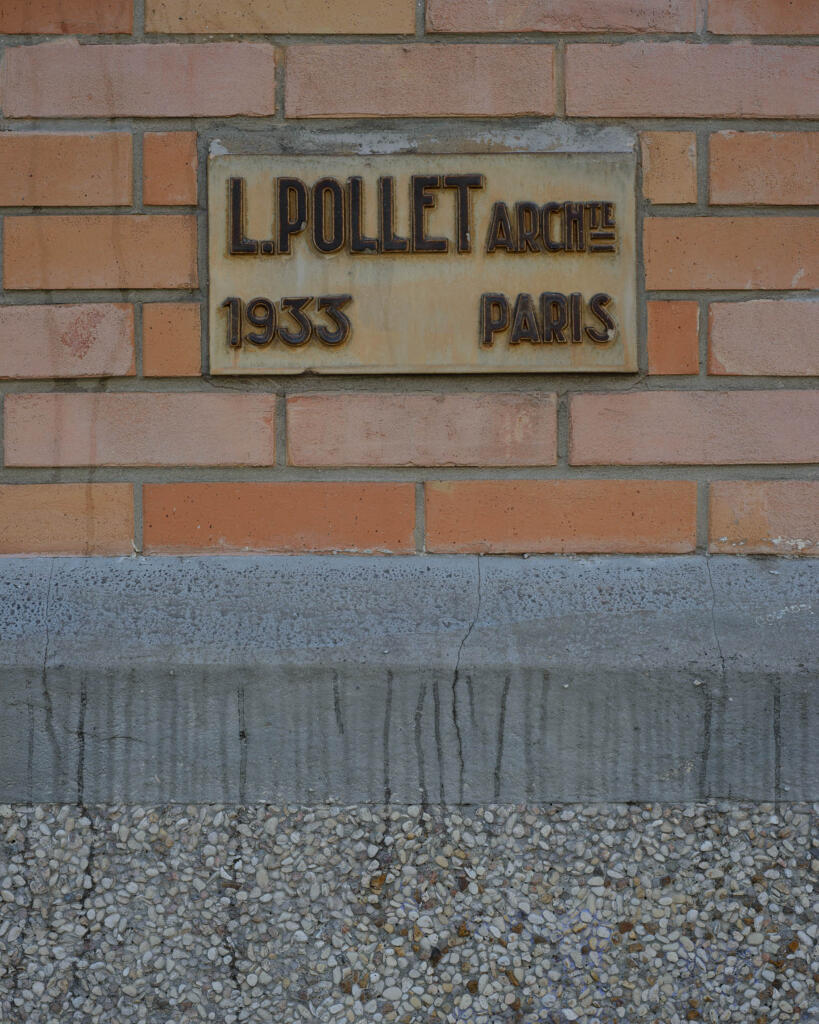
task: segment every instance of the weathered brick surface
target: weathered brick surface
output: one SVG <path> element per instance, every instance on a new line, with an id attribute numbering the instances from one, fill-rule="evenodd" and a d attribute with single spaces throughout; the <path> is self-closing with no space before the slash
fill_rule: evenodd
<path id="1" fill-rule="evenodd" d="M 804 375 L 819 375 L 819 336 L 816 331 L 819 320 L 819 300 L 772 300 L 760 299 L 746 302 L 712 303 L 709 309 L 709 349 L 708 372 L 714 374 L 799 376 Z"/>
<path id="2" fill-rule="evenodd" d="M 553 47 L 510 44 L 377 45 L 347 44 L 330 46 L 298 44 L 288 47 L 286 62 L 285 112 L 287 117 L 410 116 L 489 116 L 554 113 Z"/>
<path id="3" fill-rule="evenodd" d="M 722 34 L 751 34 L 780 35 L 819 34 L 819 7 L 811 0 L 709 0 L 708 11 L 708 27 L 711 32 Z"/>
<path id="4" fill-rule="evenodd" d="M 311 395 L 289 398 L 287 405 L 288 462 L 294 465 L 317 466 L 422 466 L 465 465 L 476 466 L 553 465 L 557 458 L 556 399 L 553 393 L 534 396 L 501 394 L 481 395 L 403 395 L 399 394 Z"/>
<path id="5" fill-rule="evenodd" d="M 819 132 L 754 132 L 744 133 L 729 131 L 712 134 L 710 141 L 710 202 L 717 204 L 749 204 L 794 205 L 819 203 Z"/>
<path id="6" fill-rule="evenodd" d="M 0 306 L 0 378 L 61 378 L 130 375 L 134 373 L 134 324 L 133 307 L 128 304 L 91 304 Z"/>
<path id="7" fill-rule="evenodd" d="M 696 135 L 692 132 L 645 132 L 641 136 L 643 175 L 643 193 L 648 200 L 656 204 L 695 203 L 697 199 Z"/>
<path id="8" fill-rule="evenodd" d="M 755 390 L 722 392 L 667 390 L 628 394 L 577 394 L 570 399 L 570 464 L 575 465 L 751 464 L 808 463 L 819 462 L 819 392 L 802 390 L 788 392 Z"/>
<path id="9" fill-rule="evenodd" d="M 647 337 L 649 374 L 656 375 L 695 374 L 699 371 L 699 308 L 697 302 L 685 301 L 648 301 L 647 306 Z"/>
<path id="10" fill-rule="evenodd" d="M 294 483 L 206 483 L 146 485 L 143 490 L 144 545 L 147 552 L 183 554 L 201 552 L 340 552 L 405 553 L 414 549 L 415 497 L 412 483 L 298 482 Z"/>
<path id="11" fill-rule="evenodd" d="M 732 289 L 809 289 L 819 286 L 819 220 L 809 217 L 750 217 L 649 218 L 644 225 L 644 247 L 646 271 L 646 285 L 649 290 Z"/>
<path id="12" fill-rule="evenodd" d="M 601 480 L 548 481 L 542 480 L 429 482 L 426 486 L 426 548 L 431 552 L 494 553 L 559 552 L 686 552 L 694 549 L 696 538 L 696 484 L 692 482 Z"/>
<path id="13" fill-rule="evenodd" d="M 275 396 L 153 393 L 134 394 L 12 394 L 5 398 L 5 462 L 7 466 L 54 466 L 273 465 L 275 452 L 274 441 Z"/>
<path id="14" fill-rule="evenodd" d="M 0 34 L 129 33 L 133 27 L 132 0 L 2 0 L 0 7 Z"/>
<path id="15" fill-rule="evenodd" d="M 132 553 L 134 533 L 133 490 L 130 484 L 77 483 L 73 484 L 22 484 L 0 485 L 0 554 L 79 555 L 124 555 Z"/>
<path id="16" fill-rule="evenodd" d="M 194 215 L 66 215 L 5 217 L 3 240 L 4 287 L 13 289 L 152 288 L 189 288 L 197 284 L 196 221 Z"/>
<path id="17" fill-rule="evenodd" d="M 696 0 L 552 0 L 548 3 L 534 3 L 530 0 L 428 0 L 426 20 L 428 32 L 520 32 L 524 31 L 565 32 L 613 31 L 624 32 L 689 32 L 696 28 Z"/>
<path id="18" fill-rule="evenodd" d="M 107 206 L 130 205 L 132 198 L 132 144 L 130 134 L 118 132 L 81 135 L 64 133 L 0 133 L 0 206 Z"/>
<path id="19" fill-rule="evenodd" d="M 567 47 L 566 64 L 567 113 L 574 116 L 601 117 L 815 117 L 819 112 L 819 64 L 811 48 L 749 43 L 711 44 L 680 42 L 632 42 L 620 44 L 571 44 Z"/>
<path id="20" fill-rule="evenodd" d="M 317 0 L 246 0 L 239 3 L 226 3 L 221 0 L 146 0 L 146 31 L 161 33 L 232 33 L 387 34 L 414 34 L 415 28 L 415 0 Z"/>
<path id="21" fill-rule="evenodd" d="M 710 527 L 709 550 L 722 553 L 800 555 L 819 555 L 819 481 L 779 481 L 718 481 L 710 485 Z"/>
<path id="22" fill-rule="evenodd" d="M 192 303 L 149 303 L 143 306 L 143 331 L 142 358 L 143 372 L 146 377 L 174 377 L 197 376 L 201 373 L 201 333 L 200 306 Z"/>
<path id="23" fill-rule="evenodd" d="M 143 199 L 146 204 L 159 205 L 195 205 L 197 201 L 197 137 L 195 132 L 172 132 L 168 133 L 146 133 L 143 139 Z"/>
<path id="24" fill-rule="evenodd" d="M 80 45 L 72 39 L 6 50 L 2 61 L 2 109 L 7 117 L 105 117 L 140 116 L 173 117 L 248 115 L 271 115 L 275 109 L 275 48 L 267 44 L 246 42 L 133 44 L 125 45 Z"/>

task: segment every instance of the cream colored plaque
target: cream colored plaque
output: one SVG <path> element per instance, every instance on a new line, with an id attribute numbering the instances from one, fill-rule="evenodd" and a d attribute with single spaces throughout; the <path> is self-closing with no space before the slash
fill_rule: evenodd
<path id="1" fill-rule="evenodd" d="M 629 154 L 477 154 L 469 155 L 339 156 L 215 156 L 209 162 L 210 369 L 213 374 L 506 372 L 609 372 L 636 371 L 636 283 L 635 162 Z"/>

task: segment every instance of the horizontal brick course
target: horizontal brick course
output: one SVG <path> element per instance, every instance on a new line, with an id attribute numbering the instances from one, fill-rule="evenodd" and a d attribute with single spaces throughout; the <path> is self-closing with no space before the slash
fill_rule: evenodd
<path id="1" fill-rule="evenodd" d="M 570 401 L 570 465 L 690 465 L 806 463 L 819 462 L 819 392 L 803 390 L 778 392 L 760 390 L 719 392 L 667 390 L 628 394 L 575 394 Z"/>
<path id="2" fill-rule="evenodd" d="M 819 112 L 819 65 L 813 48 L 742 43 L 712 44 L 678 42 L 631 42 L 619 44 L 569 44 L 566 54 L 566 105 L 569 116 L 610 117 L 815 117 Z"/>
<path id="3" fill-rule="evenodd" d="M 117 45 L 80 45 L 72 39 L 58 42 L 6 49 L 2 62 L 2 107 L 6 117 L 111 117 L 134 116 L 173 117 L 248 115 L 262 115 L 275 113 L 275 48 L 267 44 L 244 42 L 197 43 L 191 44 L 164 43 Z"/>
<path id="4" fill-rule="evenodd" d="M 415 0 L 282 0 L 244 0 L 240 3 L 227 4 L 220 0 L 147 0 L 145 18 L 147 32 L 163 33 L 226 33 L 333 34 L 338 33 L 361 34 L 415 34 Z"/>
<path id="5" fill-rule="evenodd" d="M 293 483 L 209 483 L 145 485 L 143 490 L 144 550 L 157 553 L 235 552 L 258 551 L 283 552 L 346 552 L 407 553 L 414 550 L 415 489 L 412 483 L 301 482 Z"/>
<path id="6" fill-rule="evenodd" d="M 197 201 L 197 136 L 195 132 L 170 132 L 166 133 L 145 133 L 143 140 L 143 201 L 150 205 L 195 205 Z"/>
<path id="7" fill-rule="evenodd" d="M 749 217 L 648 218 L 644 224 L 644 248 L 646 271 L 646 287 L 650 290 L 748 289 L 807 289 L 819 286 L 819 219 L 808 217 Z"/>
<path id="8" fill-rule="evenodd" d="M 752 300 L 747 302 L 711 303 L 709 310 L 709 350 L 708 373 L 715 374 L 800 376 L 805 375 L 819 375 L 819 336 L 816 331 L 819 320 L 819 300 Z"/>
<path id="9" fill-rule="evenodd" d="M 0 34 L 40 34 L 75 33 L 80 34 L 131 33 L 133 19 L 132 0 L 4 0 L 0 6 Z"/>
<path id="10" fill-rule="evenodd" d="M 731 131 L 712 134 L 710 141 L 710 202 L 716 204 L 749 204 L 794 205 L 819 203 L 819 132 L 755 132 L 743 133 Z"/>
<path id="11" fill-rule="evenodd" d="M 514 32 L 535 31 L 564 33 L 599 31 L 644 32 L 687 32 L 696 29 L 696 0 L 552 0 L 548 3 L 534 3 L 529 0 L 428 0 L 426 18 L 427 32 Z"/>
<path id="12" fill-rule="evenodd" d="M 196 216 L 180 215 L 66 215 L 6 217 L 3 236 L 3 281 L 7 289 L 192 288 L 197 284 Z"/>
<path id="13" fill-rule="evenodd" d="M 132 146 L 130 134 L 120 133 L 78 135 L 65 133 L 16 133 L 0 132 L 0 206 L 107 206 L 130 205 L 132 201 Z"/>
<path id="14" fill-rule="evenodd" d="M 287 117 L 410 116 L 492 116 L 554 113 L 553 47 L 510 44 L 411 44 L 341 44 L 328 46 L 298 44 L 288 47 L 286 61 L 285 111 Z"/>
<path id="15" fill-rule="evenodd" d="M 74 484 L 24 484 L 0 485 L 0 554 L 65 555 L 123 555 L 132 553 L 134 532 L 133 491 L 131 484 L 78 483 Z"/>
<path id="16" fill-rule="evenodd" d="M 126 304 L 0 306 L 0 378 L 61 378 L 130 375 L 134 374 L 134 323 L 133 306 Z"/>
<path id="17" fill-rule="evenodd" d="M 819 555 L 819 481 L 717 481 L 710 485 L 709 516 L 710 524 L 709 551 L 722 553 L 798 555 Z"/>
<path id="18" fill-rule="evenodd" d="M 708 13 L 708 30 L 720 34 L 749 34 L 782 35 L 819 34 L 819 9 L 813 0 L 709 0 Z"/>
<path id="19" fill-rule="evenodd" d="M 153 393 L 131 394 L 17 394 L 5 396 L 5 461 L 7 466 L 69 466 L 272 465 L 275 460 L 275 396 Z"/>
<path id="20" fill-rule="evenodd" d="M 697 199 L 696 135 L 692 132 L 658 132 L 641 133 L 641 142 L 643 178 L 643 193 L 650 202 L 657 204 L 695 203 Z"/>
<path id="21" fill-rule="evenodd" d="M 431 552 L 490 553 L 563 552 L 636 553 L 653 552 L 688 552 L 696 545 L 696 482 L 585 480 L 559 481 L 527 480 L 478 481 L 433 482 L 426 484 L 426 549 Z"/>
<path id="22" fill-rule="evenodd" d="M 696 374 L 699 369 L 699 307 L 695 301 L 648 301 L 647 307 L 648 372 L 653 375 Z"/>
<path id="23" fill-rule="evenodd" d="M 287 404 L 288 463 L 305 466 L 455 466 L 554 465 L 557 456 L 556 397 L 552 394 L 533 396 L 494 394 L 468 395 L 358 395 L 312 395 L 289 398 Z"/>
<path id="24" fill-rule="evenodd" d="M 192 303 L 148 303 L 143 306 L 143 339 L 142 356 L 143 374 L 147 377 L 174 377 L 197 376 L 201 374 L 201 335 L 200 306 Z"/>

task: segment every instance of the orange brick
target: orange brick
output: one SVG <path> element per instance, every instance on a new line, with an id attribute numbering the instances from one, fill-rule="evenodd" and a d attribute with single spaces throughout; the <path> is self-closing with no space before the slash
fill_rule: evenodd
<path id="1" fill-rule="evenodd" d="M 819 69 L 813 48 L 742 43 L 712 44 L 678 42 L 634 42 L 619 44 L 572 44 L 567 47 L 566 68 L 567 114 L 571 116 L 608 117 L 815 117 L 819 111 Z"/>
<path id="2" fill-rule="evenodd" d="M 117 133 L 85 135 L 5 132 L 0 135 L 0 206 L 107 206 L 130 205 L 132 201 L 132 148 L 130 135 Z"/>
<path id="3" fill-rule="evenodd" d="M 133 490 L 129 483 L 103 484 L 66 484 L 0 485 L 0 555 L 48 554 L 53 555 L 118 555 L 131 554 L 134 535 Z"/>
<path id="4" fill-rule="evenodd" d="M 300 482 L 292 483 L 206 483 L 145 485 L 143 495 L 145 551 L 156 553 L 237 552 L 252 551 L 406 553 L 414 550 L 415 490 L 413 483 Z"/>
<path id="5" fill-rule="evenodd" d="M 819 555 L 819 481 L 718 481 L 710 485 L 710 504 L 709 551 L 725 553 L 799 555 Z"/>
<path id="6" fill-rule="evenodd" d="M 698 335 L 699 311 L 697 303 L 688 301 L 648 301 L 647 306 L 648 348 L 648 361 L 649 375 L 697 374 L 699 370 L 699 339 Z"/>
<path id="7" fill-rule="evenodd" d="M 5 460 L 7 466 L 53 466 L 272 465 L 275 460 L 274 434 L 275 396 L 153 393 L 87 394 L 9 394 L 5 400 Z"/>
<path id="8" fill-rule="evenodd" d="M 131 33 L 133 20 L 132 0 L 4 0 L 0 5 L 0 33 L 11 34 L 73 33 L 78 34 Z"/>
<path id="9" fill-rule="evenodd" d="M 3 245 L 4 285 L 10 289 L 156 288 L 195 288 L 197 281 L 196 216 L 180 215 L 69 215 L 5 217 Z"/>
<path id="10" fill-rule="evenodd" d="M 116 45 L 79 45 L 74 39 L 6 49 L 3 60 L 2 91 L 3 111 L 6 117 L 106 117 L 139 116 L 174 117 L 249 115 L 268 115 L 275 112 L 275 47 L 266 44 L 245 42 L 226 42 L 191 44 L 163 43 Z"/>
<path id="11" fill-rule="evenodd" d="M 107 304 L 66 305 L 0 306 L 0 378 L 60 378 L 134 375 L 134 326 L 133 307 L 128 304 Z"/>
<path id="12" fill-rule="evenodd" d="M 697 217 L 693 218 L 648 218 L 644 225 L 644 247 L 646 271 L 646 285 L 649 290 L 743 289 L 807 289 L 819 286 L 819 220 L 807 217 Z"/>
<path id="13" fill-rule="evenodd" d="M 794 205 L 819 203 L 819 132 L 794 133 L 756 132 L 742 133 L 730 131 L 713 134 L 710 140 L 710 202 L 717 204 L 751 204 Z"/>
<path id="14" fill-rule="evenodd" d="M 143 374 L 147 377 L 174 377 L 197 376 L 201 375 L 201 337 L 200 306 L 192 303 L 150 303 L 143 306 Z"/>
<path id="15" fill-rule="evenodd" d="M 708 29 L 715 34 L 749 34 L 782 35 L 819 34 L 819 8 L 813 0 L 709 0 L 708 11 Z"/>
<path id="16" fill-rule="evenodd" d="M 431 482 L 426 485 L 426 549 L 431 552 L 490 553 L 561 552 L 613 553 L 690 552 L 696 546 L 696 482 L 601 480 L 494 480 L 482 481 Z"/>
<path id="17" fill-rule="evenodd" d="M 819 300 L 754 300 L 746 302 L 712 303 L 709 309 L 709 350 L 708 373 L 713 374 L 799 376 L 819 375 L 819 345 L 816 326 L 819 321 Z"/>
<path id="18" fill-rule="evenodd" d="M 245 0 L 240 4 L 226 4 L 221 0 L 146 0 L 146 28 L 148 32 L 169 33 L 220 33 L 337 34 L 415 34 L 415 0 L 334 0 L 330 3 L 325 0 Z"/>
<path id="19" fill-rule="evenodd" d="M 694 0 L 552 0 L 548 3 L 533 3 L 529 0 L 427 0 L 426 29 L 431 32 L 579 32 L 602 31 L 635 32 L 688 32 L 696 29 L 696 9 Z"/>
<path id="20" fill-rule="evenodd" d="M 657 204 L 696 203 L 697 196 L 696 135 L 691 132 L 648 132 L 641 135 L 643 171 L 643 193 L 650 202 Z"/>
<path id="21" fill-rule="evenodd" d="M 197 201 L 197 134 L 193 132 L 172 132 L 168 133 L 146 133 L 143 139 L 143 199 L 146 204 L 161 205 L 195 205 Z"/>
<path id="22" fill-rule="evenodd" d="M 489 466 L 516 465 L 554 465 L 557 457 L 556 397 L 553 393 L 532 396 L 507 394 L 445 395 L 356 394 L 340 395 L 319 394 L 294 397 L 287 401 L 288 462 L 297 466 L 431 466 L 454 465 Z"/>
<path id="23" fill-rule="evenodd" d="M 574 465 L 614 465 L 685 464 L 694 465 L 804 463 L 819 461 L 819 392 L 803 390 L 781 391 L 662 391 L 625 394 L 582 394 L 570 398 L 570 463 Z"/>
<path id="24" fill-rule="evenodd" d="M 287 117 L 410 116 L 492 116 L 554 113 L 553 47 L 542 45 L 492 44 L 422 44 L 400 45 L 388 44 L 296 45 L 287 48 L 285 108 Z"/>

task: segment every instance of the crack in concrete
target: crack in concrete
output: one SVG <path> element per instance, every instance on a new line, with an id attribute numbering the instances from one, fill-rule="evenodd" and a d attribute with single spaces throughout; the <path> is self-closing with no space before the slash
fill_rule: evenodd
<path id="1" fill-rule="evenodd" d="M 713 711 L 713 697 L 707 681 L 703 687 L 704 708 L 703 729 L 703 745 L 698 784 L 701 798 L 706 798 L 710 795 L 707 775 L 711 751 Z M 717 599 L 710 566 L 710 556 L 706 551 L 705 556 L 705 564 L 711 595 L 710 615 L 712 630 L 720 661 L 721 681 L 724 690 L 726 683 L 726 669 L 725 660 L 718 631 L 715 612 Z"/>
<path id="2" fill-rule="evenodd" d="M 45 612 L 45 641 L 41 673 L 41 687 L 45 712 L 45 729 L 51 743 L 54 753 L 54 773 L 57 779 L 57 786 L 62 789 L 63 775 L 62 764 L 63 760 L 62 753 L 54 725 L 53 712 L 53 705 L 48 687 L 47 672 L 50 643 L 50 606 L 55 560 L 51 558 L 47 588 Z"/>
<path id="3" fill-rule="evenodd" d="M 463 805 L 464 799 L 464 786 L 465 764 L 463 750 L 463 743 L 457 707 L 457 691 L 461 658 L 464 647 L 479 617 L 481 605 L 481 567 L 480 556 L 477 556 L 477 583 L 476 608 L 465 634 L 461 640 L 457 653 L 452 682 L 452 716 L 456 737 L 459 766 L 459 791 L 458 802 Z M 474 710 L 470 678 L 469 683 L 469 692 L 472 715 L 474 719 Z"/>

